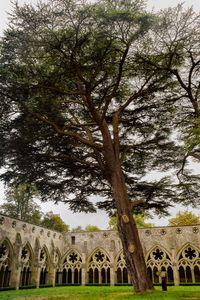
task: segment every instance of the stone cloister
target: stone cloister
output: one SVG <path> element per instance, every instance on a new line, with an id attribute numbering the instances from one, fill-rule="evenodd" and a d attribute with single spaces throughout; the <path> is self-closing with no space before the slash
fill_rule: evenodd
<path id="1" fill-rule="evenodd" d="M 46 285 L 67 285 L 106 284 L 110 285 L 121 284 L 127 284 L 130 282 L 122 250 L 122 246 L 117 232 L 113 231 L 85 232 L 71 232 L 64 234 L 0 215 L 0 288 L 23 288 L 29 286 L 39 287 Z M 200 225 L 194 226 L 170 227 L 157 227 L 153 228 L 139 229 L 139 233 L 141 240 L 148 270 L 154 283 L 160 283 L 159 271 L 166 270 L 168 283 L 178 285 L 181 283 L 200 283 Z"/>

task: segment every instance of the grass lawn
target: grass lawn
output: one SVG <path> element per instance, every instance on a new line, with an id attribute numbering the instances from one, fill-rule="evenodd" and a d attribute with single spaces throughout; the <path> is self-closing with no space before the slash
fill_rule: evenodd
<path id="1" fill-rule="evenodd" d="M 155 291 L 151 292 L 144 293 L 138 294 L 133 293 L 131 287 L 120 286 L 112 287 L 91 287 L 77 286 L 75 287 L 71 286 L 67 287 L 46 288 L 25 290 L 11 291 L 0 291 L 0 300 L 84 300 L 116 300 L 130 300 L 128 299 L 137 300 L 196 300 L 200 300 L 200 286 L 192 286 L 168 287 L 168 292 L 162 292 L 160 287 L 156 287 Z"/>

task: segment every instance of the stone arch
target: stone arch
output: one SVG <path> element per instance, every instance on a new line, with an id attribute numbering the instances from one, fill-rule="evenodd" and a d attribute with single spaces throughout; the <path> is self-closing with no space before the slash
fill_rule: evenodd
<path id="1" fill-rule="evenodd" d="M 81 284 L 82 280 L 82 257 L 78 250 L 77 250 L 74 248 L 70 248 L 64 255 L 62 259 L 61 259 L 62 279 L 62 284 L 65 285 L 72 285 L 76 284 L 77 285 Z"/>
<path id="2" fill-rule="evenodd" d="M 34 256 L 33 250 L 29 242 L 26 242 L 23 246 L 21 251 L 20 262 L 21 267 L 20 282 L 20 286 L 27 286 L 31 284 L 31 280 L 32 270 L 34 262 L 33 260 Z"/>
<path id="3" fill-rule="evenodd" d="M 115 258 L 114 267 L 116 280 L 117 284 L 127 284 L 128 282 L 128 273 L 126 264 L 124 254 L 122 249 L 116 256 Z"/>
<path id="4" fill-rule="evenodd" d="M 167 280 L 168 282 L 172 282 L 174 281 L 174 277 L 172 265 L 172 259 L 170 253 L 163 247 L 159 245 L 154 245 L 148 252 L 146 256 L 146 262 L 148 273 L 149 273 L 153 283 L 158 283 L 162 280 L 161 279 L 159 275 L 161 271 L 165 271 L 167 275 Z"/>
<path id="5" fill-rule="evenodd" d="M 88 278 L 88 282 L 91 284 L 110 284 L 110 259 L 109 255 L 106 251 L 106 250 L 100 247 L 97 247 L 90 255 L 88 258 L 87 263 Z"/>
<path id="6" fill-rule="evenodd" d="M 178 265 L 179 277 L 181 283 L 184 282 L 188 283 L 191 282 L 195 283 L 196 282 L 200 282 L 200 249 L 192 244 L 191 243 L 187 243 L 181 247 L 177 254 L 177 261 Z"/>
<path id="7" fill-rule="evenodd" d="M 0 242 L 0 288 L 8 287 L 10 283 L 11 271 L 13 263 L 14 255 L 14 250 L 12 245 L 9 239 L 7 237 Z"/>

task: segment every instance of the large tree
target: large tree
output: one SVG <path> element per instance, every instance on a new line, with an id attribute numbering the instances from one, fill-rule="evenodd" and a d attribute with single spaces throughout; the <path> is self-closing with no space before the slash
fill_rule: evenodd
<path id="1" fill-rule="evenodd" d="M 175 145 L 170 136 L 173 111 L 171 103 L 162 103 L 164 91 L 172 85 L 171 72 L 159 72 L 150 67 L 146 73 L 138 64 L 138 53 L 144 45 L 143 41 L 145 36 L 157 20 L 145 11 L 143 1 L 128 0 L 124 1 L 104 0 L 95 5 L 71 0 L 48 1 L 35 7 L 28 5 L 21 7 L 17 5 L 10 19 L 10 25 L 1 42 L 0 74 L 1 112 L 0 145 L 1 165 L 8 168 L 1 177 L 8 182 L 19 182 L 23 181 L 34 182 L 43 200 L 64 201 L 73 211 L 95 211 L 96 209 L 89 196 L 102 195 L 104 199 L 97 203 L 97 207 L 107 209 L 117 209 L 118 219 L 118 228 L 131 280 L 136 291 L 144 291 L 152 288 L 146 269 L 144 257 L 135 222 L 132 216 L 132 212 L 136 205 L 143 205 L 143 208 L 153 208 L 162 212 L 176 199 L 175 186 L 171 186 L 168 179 L 152 182 L 146 182 L 143 176 L 153 169 L 166 171 L 180 163 L 179 146 Z"/>

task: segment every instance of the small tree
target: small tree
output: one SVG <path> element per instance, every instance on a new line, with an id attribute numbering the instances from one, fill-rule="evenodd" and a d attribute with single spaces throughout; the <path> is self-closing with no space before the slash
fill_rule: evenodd
<path id="1" fill-rule="evenodd" d="M 94 225 L 88 225 L 85 227 L 85 231 L 100 231 L 101 230 L 98 226 Z"/>
<path id="2" fill-rule="evenodd" d="M 6 192 L 6 198 L 5 203 L 0 206 L 0 211 L 1 213 L 13 218 L 16 218 L 20 220 L 38 225 L 40 224 L 41 219 L 42 215 L 40 206 L 36 203 L 34 202 L 33 198 L 37 193 L 35 186 L 27 183 L 23 183 L 25 184 L 18 184 L 20 185 L 10 187 Z"/>
<path id="3" fill-rule="evenodd" d="M 61 218 L 58 214 L 52 214 L 54 213 L 50 211 L 44 215 L 43 220 L 42 220 L 40 225 L 50 229 L 59 231 L 63 233 L 65 233 L 69 231 L 69 225 L 66 224 Z"/>
<path id="4" fill-rule="evenodd" d="M 200 224 L 200 217 L 198 216 L 197 216 L 191 212 L 187 211 L 183 211 L 185 212 L 181 212 L 177 213 L 175 217 L 169 219 L 169 226 L 174 226 L 191 225 L 195 225 Z"/>

